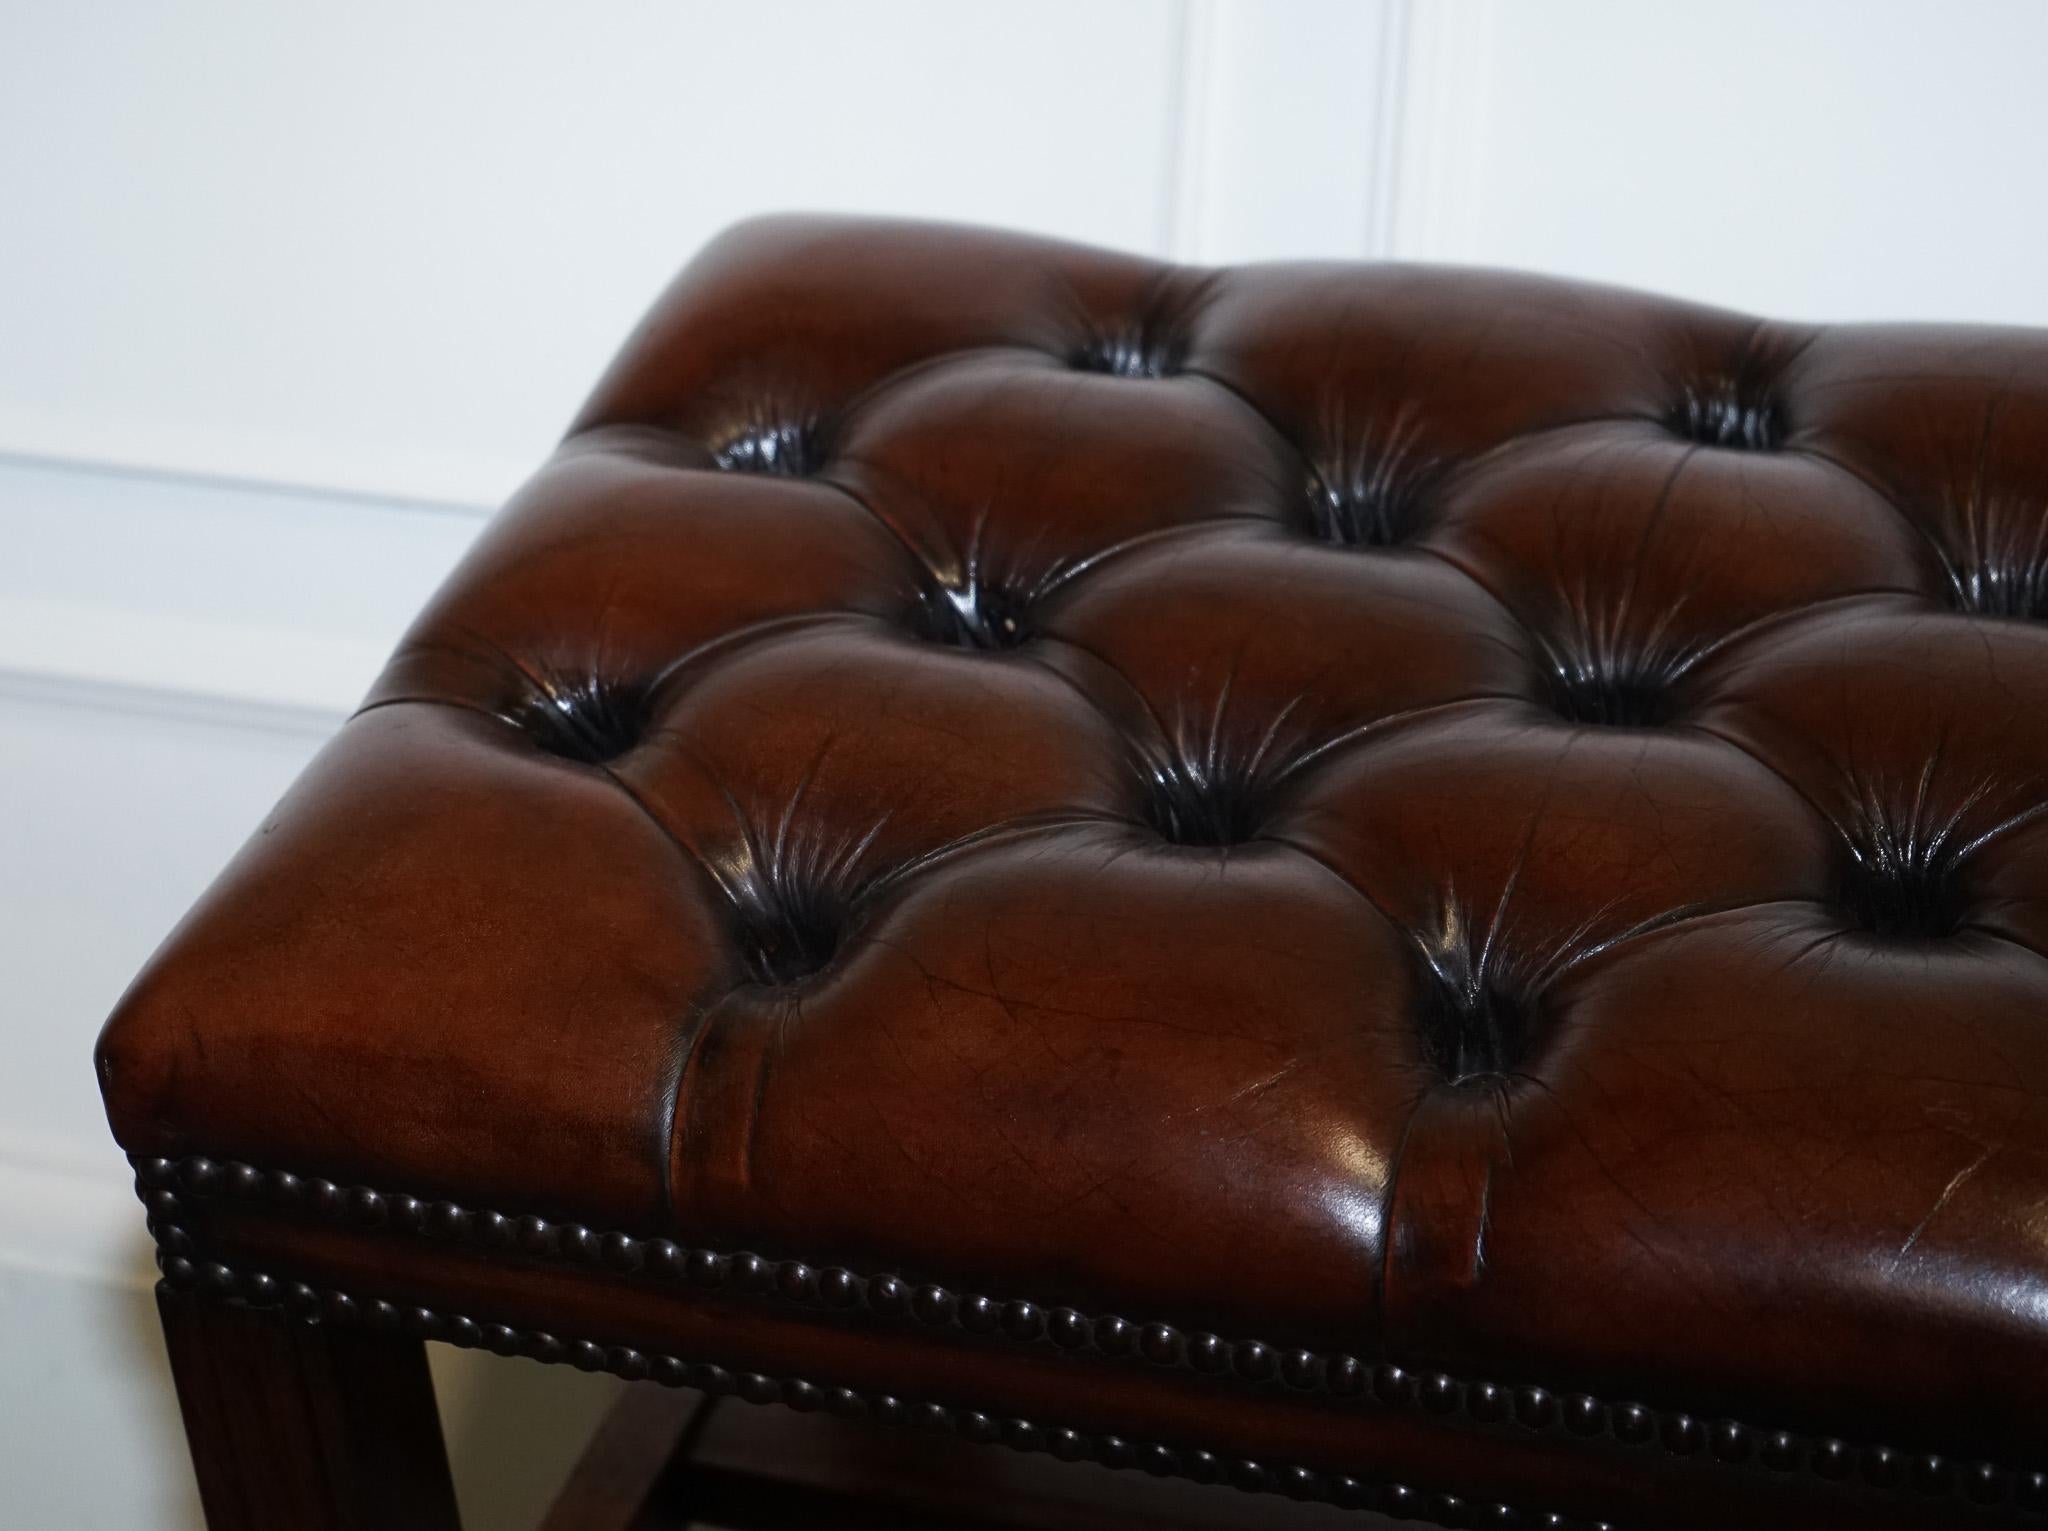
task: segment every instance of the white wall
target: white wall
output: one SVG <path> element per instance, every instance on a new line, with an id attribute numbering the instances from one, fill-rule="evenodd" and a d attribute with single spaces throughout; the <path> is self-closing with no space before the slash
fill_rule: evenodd
<path id="1" fill-rule="evenodd" d="M 1485 261 L 1595 276 L 1798 317 L 1958 317 L 2048 324 L 2048 205 L 2035 190 L 2048 150 L 2048 7 L 1726 0 L 1711 12 L 1623 0 L 1023 0 L 981 5 L 356 0 L 348 5 L 0 0 L 0 1212 L 0 1477 L 22 1526 L 191 1529 L 197 1519 L 147 1303 L 148 1252 L 93 1090 L 89 1043 L 126 978 L 362 690 L 398 629 L 507 490 L 541 455 L 621 335 L 676 264 L 725 222 L 775 206 L 878 210 L 1017 225 L 1197 261 L 1301 254 Z M 437 1353 L 471 1531 L 521 1526 L 609 1392 L 605 1380 Z"/>

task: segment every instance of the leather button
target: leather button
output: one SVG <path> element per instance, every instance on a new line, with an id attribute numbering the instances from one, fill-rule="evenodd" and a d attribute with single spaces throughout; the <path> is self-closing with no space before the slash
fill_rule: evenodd
<path id="1" fill-rule="evenodd" d="M 824 462 L 824 438 L 822 430 L 814 421 L 782 423 L 744 430 L 730 435 L 711 451 L 715 466 L 724 471 L 803 477 L 816 472 Z"/>

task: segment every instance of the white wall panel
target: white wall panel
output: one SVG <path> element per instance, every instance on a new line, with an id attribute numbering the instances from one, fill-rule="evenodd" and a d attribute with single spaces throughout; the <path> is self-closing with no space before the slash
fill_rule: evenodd
<path id="1" fill-rule="evenodd" d="M 767 207 L 863 209 L 1010 223 L 1146 249 L 1162 247 L 1170 206 L 1170 100 L 1179 72 L 1174 7 L 1165 0 L 1034 0 L 1028 5 L 937 5 L 895 0 L 728 3 L 358 0 L 342 5 L 94 0 L 43 6 L 20 1 L 7 6 L 0 66 L 0 450 L 132 463 L 492 505 L 544 451 L 629 325 L 681 260 L 724 224 Z"/>
<path id="2" fill-rule="evenodd" d="M 1170 254 L 1204 264 L 1305 257 L 1355 258 L 1374 252 L 1382 236 L 1399 93 L 1388 88 L 1399 65 L 1407 0 L 1192 0 L 1185 12 L 1176 215 Z"/>
<path id="3" fill-rule="evenodd" d="M 2048 161 L 2047 7 L 2018 0 L 1939 5 L 1923 0 L 1726 0 L 1709 11 L 1620 0 L 1446 0 L 1416 8 L 1460 45 L 1430 60 L 1423 88 L 1435 94 L 1433 165 L 1414 166 L 1419 192 L 1436 195 L 1435 215 L 1402 231 L 1400 254 L 1518 266 L 1622 282 L 1787 317 L 1827 320 L 1913 318 L 2048 324 L 2041 251 L 2048 246 L 2048 201 L 2038 193 Z"/>
<path id="4" fill-rule="evenodd" d="M 217 480 L 87 469 L 75 464 L 0 460 L 0 655 L 0 695 L 91 692 L 134 706 L 165 702 L 227 718 L 261 708 L 271 723 L 324 733 L 358 702 L 407 623 L 482 526 L 475 513 Z"/>

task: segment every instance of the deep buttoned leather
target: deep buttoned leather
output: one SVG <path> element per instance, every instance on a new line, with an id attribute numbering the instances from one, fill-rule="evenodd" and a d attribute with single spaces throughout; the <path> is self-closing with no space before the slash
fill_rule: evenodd
<path id="1" fill-rule="evenodd" d="M 1197 271 L 995 233 L 789 218 L 747 225 L 714 244 L 660 301 L 551 460 L 479 540 L 350 721 L 155 960 L 109 1024 L 99 1058 L 116 1136 L 140 1155 L 205 1153 L 411 1191 L 1206 1330 L 2047 1466 L 2048 1376 L 2048 339 L 2007 330 L 1779 325 L 1620 292 L 1504 274 L 1332 265 Z"/>

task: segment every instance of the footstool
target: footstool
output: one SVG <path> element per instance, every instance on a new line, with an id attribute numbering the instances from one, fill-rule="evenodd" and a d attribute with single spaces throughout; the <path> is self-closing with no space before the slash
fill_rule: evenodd
<path id="1" fill-rule="evenodd" d="M 711 245 L 653 310 L 566 437 L 420 617 L 371 693 L 138 979 L 100 1038 L 99 1079 L 160 1247 L 162 1314 L 212 1526 L 449 1527 L 454 1517 L 421 1340 L 588 1368 L 801 1412 L 959 1476 L 987 1463 L 986 1523 L 1014 1524 L 1007 1451 L 1109 1482 L 1191 1478 L 1228 1522 L 1678 1528 L 2041 1524 L 2048 1480 L 2048 335 L 1988 329 L 1790 326 L 1560 280 L 1335 263 L 1201 271 L 990 231 L 791 217 L 746 224 Z"/>

